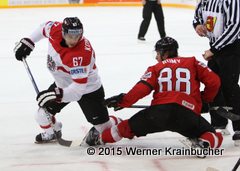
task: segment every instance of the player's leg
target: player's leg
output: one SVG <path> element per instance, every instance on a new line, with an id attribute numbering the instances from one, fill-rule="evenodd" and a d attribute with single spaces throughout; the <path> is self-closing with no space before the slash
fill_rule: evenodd
<path id="1" fill-rule="evenodd" d="M 104 91 L 103 86 L 96 91 L 88 94 L 83 95 L 81 99 L 78 102 L 88 122 L 90 122 L 93 126 L 89 131 L 83 140 L 83 144 L 82 145 L 84 144 L 88 136 L 95 136 L 110 128 L 115 125 L 119 124 L 121 121 L 121 119 L 114 116 L 109 116 L 108 111 L 106 107 L 102 105 L 102 103 L 104 99 Z"/>
<path id="2" fill-rule="evenodd" d="M 162 7 L 159 3 L 158 5 L 156 1 L 155 3 L 157 4 L 155 4 L 153 9 L 154 9 L 153 11 L 156 21 L 158 29 L 158 31 L 160 35 L 161 39 L 162 38 L 166 36 L 165 29 L 164 15 Z"/>
<path id="3" fill-rule="evenodd" d="M 138 35 L 138 39 L 141 40 L 145 40 L 145 34 L 146 34 L 151 20 L 152 14 L 153 3 L 151 1 L 147 1 L 143 8 L 142 14 L 143 20 L 140 26 L 139 32 Z"/>
<path id="4" fill-rule="evenodd" d="M 171 109 L 171 104 L 162 104 L 164 105 L 159 105 L 151 106 L 145 109 L 140 111 L 134 115 L 128 120 L 125 120 L 116 126 L 113 126 L 112 128 L 105 131 L 101 134 L 93 141 L 91 145 L 97 145 L 93 143 L 99 143 L 97 144 L 113 143 L 119 141 L 123 138 L 130 138 L 134 136 L 141 137 L 141 136 L 145 136 L 150 133 L 161 132 L 167 130 L 165 129 L 166 123 L 170 122 L 169 121 L 168 116 L 169 116 L 171 112 L 170 107 Z"/>
<path id="5" fill-rule="evenodd" d="M 36 111 L 35 116 L 35 121 L 37 122 L 44 132 L 37 135 L 35 139 L 36 139 L 36 143 L 45 143 L 56 139 L 52 128 L 48 120 L 44 110 L 41 108 L 40 108 Z M 50 114 L 52 118 L 52 121 L 56 130 L 60 135 L 61 133 L 62 124 L 61 122 L 57 122 L 55 115 L 61 111 L 61 109 L 65 107 L 68 103 L 63 103 L 51 102 L 46 108 L 47 110 Z M 56 86 L 54 82 L 49 88 L 49 90 L 53 90 Z"/>
<path id="6" fill-rule="evenodd" d="M 217 114 L 216 110 L 210 110 L 211 122 L 211 124 L 216 130 L 221 131 L 223 135 L 229 135 L 230 133 L 227 128 L 228 121 L 227 119 L 223 117 L 218 114 Z M 220 87 L 218 94 L 215 97 L 213 102 L 208 104 L 210 104 L 210 107 L 219 106 L 226 106 L 225 100 L 222 92 L 222 88 Z M 214 56 L 211 58 L 213 59 L 208 62 L 208 67 L 214 72 L 219 75 L 219 66 L 217 62 L 216 61 L 216 57 Z"/>
<path id="7" fill-rule="evenodd" d="M 198 145 L 203 148 L 209 148 L 207 147 L 215 148 L 219 148 L 222 143 L 223 138 L 222 137 L 221 133 L 216 133 L 215 130 L 209 122 L 199 115 L 188 109 L 181 106 L 182 107 L 179 107 L 178 121 L 178 125 L 172 128 L 172 131 L 175 131 L 189 138 L 193 143 L 193 145 Z M 194 143 L 198 143 L 199 144 L 194 144 Z"/>
<path id="8" fill-rule="evenodd" d="M 230 106 L 234 109 L 230 111 L 235 114 L 240 115 L 240 88 L 238 82 L 239 82 L 240 66 L 240 52 L 239 45 L 240 47 L 240 42 L 238 39 L 236 42 L 232 44 L 225 47 L 224 51 L 220 51 L 218 57 L 216 60 L 220 67 L 220 72 L 219 76 L 221 80 L 221 84 L 222 90 L 227 106 Z M 235 133 L 233 136 L 233 140 L 235 141 L 235 145 L 240 145 L 240 120 L 236 121 L 233 121 L 233 131 L 234 129 Z"/>

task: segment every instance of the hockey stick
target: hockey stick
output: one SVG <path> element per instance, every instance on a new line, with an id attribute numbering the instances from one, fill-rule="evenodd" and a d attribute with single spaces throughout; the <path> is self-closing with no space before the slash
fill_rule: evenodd
<path id="1" fill-rule="evenodd" d="M 232 171 L 236 171 L 240 164 L 240 157 L 237 162 L 232 170 Z"/>
<path id="2" fill-rule="evenodd" d="M 48 112 L 46 108 L 42 108 L 44 111 L 51 127 L 53 130 L 55 136 L 59 144 L 63 146 L 70 147 L 80 146 L 80 145 L 82 142 L 82 140 L 72 141 L 68 141 L 61 138 L 61 136 L 56 130 L 53 123 L 51 118 L 51 114 Z M 22 60 L 26 70 L 27 70 L 27 72 L 32 83 L 37 94 L 39 93 L 39 90 L 34 79 L 29 67 L 25 58 L 23 56 Z"/>
<path id="3" fill-rule="evenodd" d="M 237 115 L 231 112 L 230 112 L 226 109 L 222 107 L 219 107 L 216 111 L 219 115 L 231 120 L 234 121 L 240 120 L 240 115 Z"/>
<path id="4" fill-rule="evenodd" d="M 230 112 L 227 110 L 232 110 L 232 107 L 225 106 L 221 107 L 222 106 L 218 107 L 220 106 L 213 106 L 215 107 L 210 107 L 209 110 L 216 110 L 217 114 L 218 114 L 223 117 L 224 117 L 233 121 L 240 120 L 240 116 Z M 126 108 L 146 108 L 151 106 L 143 105 L 133 105 L 129 107 Z"/>
<path id="5" fill-rule="evenodd" d="M 147 108 L 151 106 L 143 105 L 133 105 L 126 108 Z"/>
<path id="6" fill-rule="evenodd" d="M 151 106 L 145 105 L 133 105 L 129 107 L 126 108 L 146 108 Z M 218 106 L 213 106 L 215 107 L 210 107 L 209 110 L 216 110 L 220 107 Z M 221 107 L 224 108 L 226 110 L 232 110 L 232 107 L 224 106 L 225 107 Z"/>

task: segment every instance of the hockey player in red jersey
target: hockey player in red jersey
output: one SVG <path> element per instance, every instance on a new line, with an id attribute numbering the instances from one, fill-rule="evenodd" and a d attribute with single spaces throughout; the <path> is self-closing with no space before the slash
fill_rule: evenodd
<path id="1" fill-rule="evenodd" d="M 105 99 L 105 105 L 109 107 L 113 107 L 115 111 L 127 107 L 131 106 L 140 99 L 148 95 L 153 91 L 153 99 L 150 107 L 140 111 L 134 115 L 129 119 L 123 121 L 119 124 L 105 131 L 97 136 L 96 130 L 92 130 L 92 134 L 85 140 L 88 145 L 96 145 L 108 143 L 113 143 L 122 139 L 123 138 L 130 138 L 134 136 L 140 137 L 152 133 L 167 131 L 167 130 L 176 132 L 188 138 L 191 147 L 196 145 L 201 148 L 210 146 L 212 148 L 219 148 L 223 139 L 221 133 L 216 133 L 214 129 L 200 114 L 202 104 L 202 100 L 209 102 L 213 101 L 214 96 L 216 95 L 220 86 L 220 78 L 205 65 L 193 57 L 178 57 L 178 45 L 177 41 L 170 37 L 165 37 L 158 41 L 155 46 L 155 50 L 157 53 L 156 59 L 160 62 L 153 66 L 150 66 L 137 84 L 126 94 L 122 94 Z M 205 86 L 203 93 L 200 92 L 200 82 L 202 82 Z"/>
<path id="2" fill-rule="evenodd" d="M 44 107 L 52 115 L 52 119 L 56 131 L 61 131 L 62 124 L 56 120 L 55 115 L 70 102 L 77 101 L 83 112 L 88 122 L 94 125 L 94 128 L 101 132 L 109 128 L 114 124 L 117 124 L 118 119 L 113 116 L 109 119 L 108 111 L 106 107 L 102 105 L 104 98 L 104 90 L 98 73 L 98 69 L 95 63 L 95 53 L 88 39 L 83 36 L 83 25 L 77 17 L 67 17 L 62 21 L 64 22 L 50 21 L 44 23 L 29 36 L 20 40 L 20 41 L 15 48 L 15 53 L 16 59 L 22 61 L 23 57 L 27 57 L 35 47 L 35 43 L 44 38 L 48 38 L 48 47 L 47 66 L 54 79 L 54 83 L 46 90 L 39 93 L 37 97 L 38 104 L 40 108 L 36 111 L 35 118 L 36 121 L 44 131 L 36 136 L 36 142 L 41 143 L 47 142 L 56 139 L 43 109 Z"/>

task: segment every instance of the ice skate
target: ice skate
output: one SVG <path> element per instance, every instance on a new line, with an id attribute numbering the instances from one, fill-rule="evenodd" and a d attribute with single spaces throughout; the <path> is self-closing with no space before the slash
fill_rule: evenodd
<path id="1" fill-rule="evenodd" d="M 146 40 L 144 37 L 138 37 L 138 39 L 141 43 L 142 42 Z"/>
<path id="2" fill-rule="evenodd" d="M 180 139 L 181 142 L 187 147 L 191 149 L 194 149 L 199 152 L 195 155 L 200 158 L 204 158 L 207 156 L 201 152 L 204 148 L 208 148 L 209 147 L 209 143 L 206 142 L 196 138 L 187 138 L 183 140 Z"/>
<path id="3" fill-rule="evenodd" d="M 232 138 L 234 141 L 235 146 L 240 146 L 240 131 L 235 131 L 235 133 Z"/>
<path id="4" fill-rule="evenodd" d="M 80 146 L 90 146 L 101 145 L 105 145 L 105 143 L 101 140 L 100 136 L 101 136 L 99 132 L 97 131 L 95 127 L 92 127 L 84 138 L 83 141 Z"/>
<path id="5" fill-rule="evenodd" d="M 35 142 L 36 144 L 49 143 L 56 142 L 56 136 L 53 134 L 48 134 L 47 132 L 43 132 L 43 133 L 38 134 L 35 139 L 36 140 Z M 61 130 L 57 132 L 57 136 L 60 137 L 62 136 Z M 56 123 L 58 124 L 61 129 L 62 127 L 62 123 L 60 122 Z"/>

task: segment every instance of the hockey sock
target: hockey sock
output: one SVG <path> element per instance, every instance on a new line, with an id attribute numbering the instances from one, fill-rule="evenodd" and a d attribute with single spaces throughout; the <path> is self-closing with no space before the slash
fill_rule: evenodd
<path id="1" fill-rule="evenodd" d="M 122 121 L 118 118 L 114 116 L 110 115 L 109 117 L 112 124 L 112 126 L 117 125 Z"/>
<path id="2" fill-rule="evenodd" d="M 119 125 L 118 123 L 118 133 L 119 133 L 121 137 L 127 138 L 131 138 L 135 136 L 134 132 L 133 134 L 132 132 L 130 126 L 129 128 L 128 120 L 126 120 L 122 121 Z"/>
<path id="3" fill-rule="evenodd" d="M 215 133 L 207 132 L 203 134 L 202 134 L 200 138 L 204 141 L 207 141 L 209 143 L 211 148 L 216 149 L 214 148 L 219 148 L 221 146 L 223 138 L 221 133 Z"/>
<path id="4" fill-rule="evenodd" d="M 121 140 L 122 138 L 118 133 L 118 128 L 116 125 L 114 126 L 109 129 L 108 129 L 102 133 L 102 141 L 106 143 L 113 143 Z"/>

